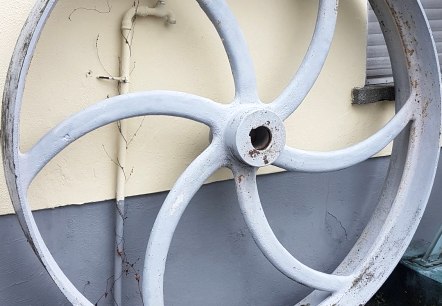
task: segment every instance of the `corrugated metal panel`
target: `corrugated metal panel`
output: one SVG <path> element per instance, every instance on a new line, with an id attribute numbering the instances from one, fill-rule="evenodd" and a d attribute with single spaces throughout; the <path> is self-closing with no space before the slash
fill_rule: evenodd
<path id="1" fill-rule="evenodd" d="M 385 43 L 379 24 L 371 8 L 368 9 L 368 31 L 367 54 L 367 84 L 375 84 L 392 82 L 392 74 L 390 62 L 387 49 Z M 438 52 L 439 61 L 442 63 L 442 0 L 421 0 L 430 23 Z"/>

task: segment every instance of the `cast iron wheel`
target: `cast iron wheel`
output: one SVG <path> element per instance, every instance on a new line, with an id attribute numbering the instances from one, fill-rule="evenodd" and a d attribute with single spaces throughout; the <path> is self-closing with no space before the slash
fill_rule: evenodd
<path id="1" fill-rule="evenodd" d="M 24 232 L 37 255 L 52 278 L 69 301 L 75 305 L 93 305 L 71 283 L 54 260 L 40 234 L 27 200 L 27 189 L 38 172 L 57 154 L 75 140 L 95 129 L 118 120 L 143 115 L 167 115 L 187 118 L 209 125 L 213 135 L 212 143 L 181 175 L 162 206 L 151 233 L 146 252 L 142 289 L 145 305 L 156 306 L 163 305 L 163 280 L 167 255 L 174 231 L 191 198 L 210 175 L 220 167 L 229 167 L 233 172 L 242 213 L 258 246 L 270 262 L 286 276 L 315 290 L 297 305 L 357 305 L 365 303 L 383 283 L 402 256 L 414 233 L 424 211 L 434 178 L 439 152 L 439 134 L 441 122 L 441 108 L 440 77 L 434 45 L 420 2 L 413 0 L 370 0 L 371 4 L 381 24 L 391 57 L 396 89 L 396 114 L 382 129 L 362 142 L 341 150 L 326 152 L 313 152 L 294 149 L 285 145 L 284 120 L 296 110 L 312 87 L 320 72 L 327 56 L 333 36 L 338 8 L 338 0 L 320 0 L 315 32 L 309 48 L 301 65 L 288 87 L 270 104 L 263 104 L 258 97 L 253 66 L 245 43 L 234 17 L 223 0 L 197 0 L 201 7 L 212 21 L 222 40 L 229 59 L 234 80 L 236 94 L 233 102 L 227 106 L 218 104 L 208 99 L 180 92 L 162 91 L 147 91 L 114 97 L 97 103 L 65 120 L 45 135 L 28 152 L 19 152 L 19 124 L 21 102 L 27 73 L 37 42 L 45 23 L 57 1 L 53 0 L 39 0 L 30 14 L 19 39 L 11 62 L 4 93 L 2 119 L 3 159 L 7 182 L 13 205 Z M 393 151 L 387 177 L 378 206 L 360 238 L 333 274 L 323 273 L 310 268 L 295 259 L 279 242 L 268 223 L 261 206 L 256 184 L 256 168 L 272 164 L 290 171 L 320 172 L 342 169 L 368 159 L 394 140 Z"/>

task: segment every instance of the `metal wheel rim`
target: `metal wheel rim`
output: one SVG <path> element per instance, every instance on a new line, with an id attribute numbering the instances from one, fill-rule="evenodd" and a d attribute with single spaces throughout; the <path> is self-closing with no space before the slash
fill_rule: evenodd
<path id="1" fill-rule="evenodd" d="M 214 137 L 212 143 L 206 151 L 195 160 L 189 173 L 199 168 L 206 170 L 191 182 L 198 188 L 190 188 L 186 171 L 169 194 L 170 202 L 160 212 L 149 241 L 146 258 L 152 255 L 155 259 L 145 263 L 144 272 L 143 293 L 146 305 L 164 305 L 162 283 L 168 247 L 177 223 L 189 200 L 213 171 L 222 166 L 231 168 L 234 173 L 242 211 L 258 245 L 269 260 L 283 273 L 299 282 L 321 290 L 315 291 L 298 304 L 354 305 L 366 302 L 380 286 L 400 259 L 416 229 L 428 199 L 438 159 L 441 115 L 440 102 L 440 77 L 434 45 L 420 3 L 412 0 L 374 0 L 370 2 L 383 27 L 386 40 L 392 59 L 393 74 L 397 88 L 396 117 L 386 127 L 365 141 L 348 149 L 324 154 L 280 147 L 284 144 L 284 134 L 275 133 L 274 152 L 266 151 L 266 157 L 260 152 L 247 156 L 242 155 L 250 144 L 238 143 L 245 140 L 242 134 L 263 119 L 274 119 L 268 129 L 281 128 L 282 121 L 296 109 L 303 99 L 293 95 L 293 88 L 308 92 L 313 85 L 318 73 L 300 83 L 296 76 L 302 74 L 302 69 L 315 69 L 320 71 L 325 60 L 331 40 L 328 33 L 336 21 L 337 1 L 321 0 L 318 15 L 316 40 L 325 41 L 325 46 L 315 49 L 315 36 L 300 69 L 286 90 L 269 106 L 262 104 L 257 96 L 252 64 L 240 32 L 215 22 L 229 57 L 237 91 L 234 102 L 227 107 L 215 105 L 206 99 L 180 93 L 156 92 L 134 94 L 115 98 L 105 106 L 111 108 L 111 114 L 97 123 L 102 125 L 116 120 L 114 104 L 145 98 L 156 100 L 167 99 L 168 95 L 179 101 L 171 105 L 179 108 L 175 111 L 154 108 L 136 109 L 119 116 L 128 117 L 143 114 L 164 114 L 189 118 L 210 125 Z M 380 202 L 369 224 L 352 250 L 333 275 L 319 274 L 298 262 L 303 275 L 295 275 L 287 266 L 293 259 L 290 254 L 278 255 L 267 249 L 274 244 L 283 252 L 266 221 L 260 205 L 255 180 L 255 168 L 271 163 L 289 170 L 304 171 L 329 171 L 344 168 L 373 156 L 367 146 L 384 146 L 396 135 L 390 167 Z M 37 41 L 46 21 L 57 1 L 53 0 L 40 0 L 34 7 L 19 38 L 7 77 L 3 101 L 2 124 L 3 156 L 6 179 L 13 204 L 23 230 L 35 252 L 59 288 L 73 305 L 92 305 L 71 283 L 57 265 L 42 239 L 27 202 L 26 190 L 33 178 L 49 160 L 70 143 L 91 130 L 73 130 L 71 134 L 45 136 L 36 146 L 36 150 L 23 153 L 19 152 L 19 115 L 25 80 Z M 212 21 L 221 20 L 237 28 L 236 22 L 223 1 L 201 1 L 200 5 Z M 190 100 L 201 105 L 202 111 L 193 114 L 182 109 Z M 172 220 L 160 218 L 172 208 L 176 218 Z M 319 63 L 312 66 L 312 58 L 317 50 L 321 51 Z M 346 163 L 341 161 L 343 156 L 354 152 L 357 156 Z M 74 127 L 68 120 L 59 125 L 69 131 Z M 333 162 L 327 167 L 317 161 L 329 157 Z M 157 235 L 164 226 L 168 228 L 170 236 Z M 191 190 L 184 197 L 180 192 L 183 186 Z M 41 150 L 42 145 L 53 144 L 52 150 Z M 304 159 L 312 162 L 303 168 L 299 165 Z M 320 20 L 321 13 L 328 13 L 329 19 Z M 155 268 L 161 277 L 151 277 Z M 247 198 L 244 191 L 249 191 L 253 195 Z M 294 99 L 296 103 L 287 103 L 288 98 Z M 185 204 L 176 206 L 178 199 Z M 101 110 L 103 102 L 95 108 Z M 227 124 L 236 128 L 226 129 Z M 93 113 L 95 105 L 88 110 Z M 209 162 L 210 167 L 201 167 Z"/>

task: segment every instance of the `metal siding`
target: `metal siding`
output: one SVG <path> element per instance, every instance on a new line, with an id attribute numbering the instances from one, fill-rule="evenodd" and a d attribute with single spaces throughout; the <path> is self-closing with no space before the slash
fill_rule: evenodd
<path id="1" fill-rule="evenodd" d="M 381 30 L 375 15 L 370 6 L 368 12 L 368 29 L 367 52 L 367 84 L 387 83 L 393 81 L 389 56 Z M 439 58 L 439 62 L 442 62 L 442 0 L 420 0 L 423 5 L 432 30 Z"/>

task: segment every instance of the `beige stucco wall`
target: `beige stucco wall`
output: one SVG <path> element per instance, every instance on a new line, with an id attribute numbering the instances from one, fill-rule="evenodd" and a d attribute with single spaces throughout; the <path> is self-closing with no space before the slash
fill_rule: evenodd
<path id="1" fill-rule="evenodd" d="M 69 115 L 107 97 L 117 94 L 115 82 L 97 80 L 96 76 L 109 74 L 117 76 L 120 39 L 119 27 L 122 14 L 133 4 L 132 0 L 109 0 L 111 8 L 109 13 L 100 13 L 90 8 L 103 12 L 108 9 L 105 0 L 60 0 L 48 23 L 38 46 L 28 79 L 22 112 L 22 150 L 27 150 L 47 131 Z M 303 149 L 328 150 L 345 147 L 367 137 L 381 127 L 391 116 L 392 106 L 389 102 L 363 106 L 351 106 L 349 93 L 353 87 L 363 85 L 365 80 L 366 0 L 342 0 L 337 29 L 330 55 L 319 79 L 302 106 L 287 122 L 287 144 Z M 195 1 L 167 0 L 167 5 L 176 15 L 177 25 L 165 26 L 163 22 L 155 19 L 137 19 L 133 47 L 132 91 L 159 89 L 186 91 L 226 103 L 233 98 L 233 83 L 225 53 L 214 29 Z M 307 0 L 230 0 L 230 4 L 243 30 L 256 66 L 260 96 L 265 101 L 271 101 L 286 85 L 302 59 L 312 33 L 316 15 L 317 1 Z M 116 125 L 109 125 L 82 138 L 56 157 L 39 175 L 30 188 L 32 208 L 39 209 L 69 204 L 77 204 L 114 198 L 116 169 L 111 159 L 115 159 L 118 130 Z M 133 170 L 127 184 L 127 196 L 168 190 L 181 172 L 208 143 L 208 129 L 204 126 L 182 119 L 160 117 L 132 118 L 129 130 L 133 133 L 138 130 L 128 150 L 128 171 Z M 16 37 L 34 1 L 1 1 L 0 12 L 1 27 L 0 62 L 0 85 L 2 88 Z M 1 173 L 0 198 L 0 214 L 12 212 L 3 177 Z M 228 171 L 219 171 L 212 180 L 229 178 Z M 263 173 L 278 170 L 269 166 Z"/>

